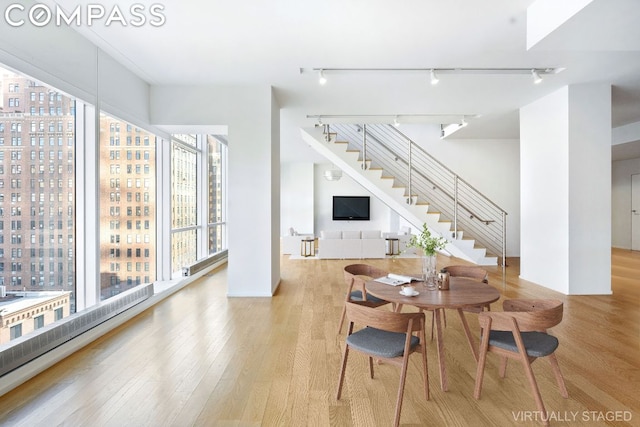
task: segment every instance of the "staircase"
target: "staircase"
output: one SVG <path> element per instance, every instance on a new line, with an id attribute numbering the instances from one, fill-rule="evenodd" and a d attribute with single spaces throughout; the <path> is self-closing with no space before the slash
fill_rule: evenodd
<path id="1" fill-rule="evenodd" d="M 448 243 L 445 249 L 449 254 L 479 265 L 505 265 L 506 249 L 506 212 L 427 153 L 419 146 L 391 125 L 370 124 L 366 125 L 335 124 L 301 129 L 303 140 L 405 219 L 418 231 L 425 222 L 431 231 L 447 239 Z"/>

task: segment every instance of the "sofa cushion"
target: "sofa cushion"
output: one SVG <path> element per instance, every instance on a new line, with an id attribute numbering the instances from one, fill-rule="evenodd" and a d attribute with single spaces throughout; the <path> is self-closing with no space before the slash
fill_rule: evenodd
<path id="1" fill-rule="evenodd" d="M 340 231 L 321 231 L 321 238 L 326 239 L 341 239 L 342 237 L 342 232 Z"/>
<path id="2" fill-rule="evenodd" d="M 361 238 L 361 234 L 360 231 L 343 231 L 342 234 L 342 238 L 345 239 L 359 239 Z"/>
<path id="3" fill-rule="evenodd" d="M 361 232 L 362 235 L 362 239 L 380 239 L 381 237 L 381 232 L 378 230 L 365 230 Z"/>

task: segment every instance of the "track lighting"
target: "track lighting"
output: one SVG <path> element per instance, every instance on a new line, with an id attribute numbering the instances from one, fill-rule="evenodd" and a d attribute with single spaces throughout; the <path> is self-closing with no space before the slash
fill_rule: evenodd
<path id="1" fill-rule="evenodd" d="M 531 72 L 531 76 L 532 74 L 534 84 L 538 84 L 542 82 L 542 78 L 539 73 L 536 69 L 532 69 Z"/>
<path id="2" fill-rule="evenodd" d="M 394 122 L 393 123 L 395 127 L 399 127 L 400 125 L 399 120 L 398 122 L 398 117 L 397 115 L 394 119 Z"/>
<path id="3" fill-rule="evenodd" d="M 460 123 L 460 127 L 465 127 L 469 124 L 468 123 L 463 116 Z"/>
<path id="4" fill-rule="evenodd" d="M 439 80 L 439 78 L 438 78 L 435 70 L 431 68 L 430 73 L 430 81 L 431 85 L 435 85 L 438 84 Z"/>
<path id="5" fill-rule="evenodd" d="M 429 68 L 329 68 L 311 68 L 310 69 L 300 68 L 301 75 L 307 71 L 318 72 L 320 85 L 324 85 L 328 79 L 325 76 L 325 72 L 336 73 L 396 73 L 400 72 L 415 73 L 423 73 L 428 72 L 430 76 L 430 83 L 435 86 L 439 81 L 439 76 L 443 74 L 450 75 L 529 75 L 533 76 L 535 84 L 540 83 L 544 75 L 555 74 L 562 72 L 565 68 L 560 67 L 522 68 Z"/>
<path id="6" fill-rule="evenodd" d="M 325 85 L 327 81 L 326 77 L 325 77 L 323 69 L 320 69 L 319 72 L 319 84 L 321 85 Z"/>

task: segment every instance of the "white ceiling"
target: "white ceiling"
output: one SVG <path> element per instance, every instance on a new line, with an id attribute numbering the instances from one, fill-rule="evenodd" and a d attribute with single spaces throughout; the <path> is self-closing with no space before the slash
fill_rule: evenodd
<path id="1" fill-rule="evenodd" d="M 605 82 L 613 85 L 612 127 L 640 121 L 640 3 L 636 0 L 595 0 L 582 11 L 531 49 L 526 49 L 526 9 L 534 0 L 405 0 L 398 2 L 378 0 L 327 0 L 320 2 L 293 0 L 246 0 L 242 2 L 190 0 L 160 0 L 167 20 L 163 26 L 123 27 L 119 24 L 84 26 L 79 31 L 149 83 L 155 85 L 259 84 L 273 86 L 282 110 L 282 161 L 317 156 L 301 141 L 298 128 L 316 123 L 306 115 L 400 115 L 434 114 L 477 116 L 468 120 L 469 126 L 456 133 L 457 138 L 518 138 L 518 108 L 567 84 Z M 546 76 L 542 84 L 533 85 L 529 75 L 442 75 L 438 86 L 429 85 L 428 74 L 419 72 L 387 72 L 327 73 L 328 84 L 319 86 L 314 68 L 566 68 L 560 74 Z M 125 11 L 139 0 L 117 0 L 118 6 Z M 57 0 L 66 9 L 77 7 L 77 0 Z M 100 1 L 109 11 L 116 1 Z"/>

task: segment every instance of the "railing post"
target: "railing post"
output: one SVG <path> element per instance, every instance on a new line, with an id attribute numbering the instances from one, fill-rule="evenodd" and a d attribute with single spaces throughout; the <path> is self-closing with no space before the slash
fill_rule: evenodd
<path id="1" fill-rule="evenodd" d="M 363 130 L 363 134 L 362 139 L 363 137 L 362 150 L 362 163 L 361 167 L 363 171 L 367 169 L 366 160 L 366 135 L 367 131 L 366 128 L 367 124 L 364 124 L 362 128 Z"/>
<path id="2" fill-rule="evenodd" d="M 407 200 L 406 199 L 407 204 L 411 205 L 413 204 L 412 191 L 412 141 L 408 139 L 408 192 L 409 194 Z"/>
<path id="3" fill-rule="evenodd" d="M 503 270 L 506 266 L 506 214 L 503 210 L 501 213 L 502 219 L 502 262 Z"/>
<path id="4" fill-rule="evenodd" d="M 454 174 L 454 210 L 453 208 L 454 216 L 453 220 L 454 222 L 454 234 L 453 236 L 457 241 L 458 237 L 457 233 L 458 229 L 457 223 L 458 219 L 458 176 Z"/>

